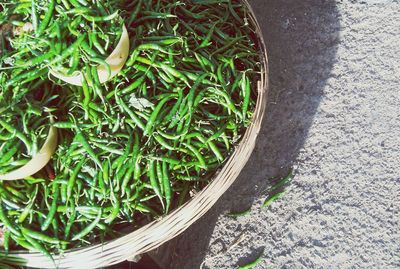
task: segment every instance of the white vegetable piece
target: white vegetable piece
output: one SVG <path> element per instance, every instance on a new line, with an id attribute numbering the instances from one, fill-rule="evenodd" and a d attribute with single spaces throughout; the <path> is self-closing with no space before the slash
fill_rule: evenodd
<path id="1" fill-rule="evenodd" d="M 119 42 L 114 50 L 105 61 L 109 64 L 111 71 L 110 75 L 105 65 L 99 65 L 97 68 L 98 75 L 100 83 L 104 83 L 111 79 L 119 73 L 126 62 L 129 56 L 130 44 L 129 37 L 127 29 L 125 25 L 123 25 L 123 31 Z M 59 79 L 70 84 L 77 86 L 82 86 L 83 81 L 84 77 L 81 71 L 77 71 L 70 76 L 65 75 L 50 69 L 50 74 Z"/>
<path id="2" fill-rule="evenodd" d="M 49 132 L 46 140 L 39 153 L 34 156 L 28 163 L 18 169 L 4 175 L 0 175 L 0 180 L 5 180 L 7 181 L 23 179 L 35 174 L 45 167 L 50 160 L 52 155 L 53 155 L 57 146 L 57 130 L 54 126 L 50 126 Z"/>

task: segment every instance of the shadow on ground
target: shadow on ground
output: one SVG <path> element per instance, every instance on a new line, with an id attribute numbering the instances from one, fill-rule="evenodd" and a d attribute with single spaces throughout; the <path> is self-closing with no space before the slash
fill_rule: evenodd
<path id="1" fill-rule="evenodd" d="M 268 49 L 270 68 L 270 88 L 267 112 L 256 148 L 244 170 L 231 188 L 207 214 L 181 235 L 163 246 L 154 255 L 164 269 L 186 269 L 199 268 L 205 257 L 213 231 L 219 215 L 224 214 L 229 211 L 238 211 L 248 208 L 256 198 L 260 198 L 260 189 L 264 189 L 268 184 L 268 178 L 285 175 L 294 164 L 307 136 L 310 127 L 323 95 L 323 89 L 330 74 L 335 61 L 340 28 L 339 21 L 339 15 L 333 0 L 307 0 L 303 1 L 293 0 L 253 0 L 251 2 L 263 30 Z M 136 269 L 150 268 L 139 264 L 129 267 Z"/>

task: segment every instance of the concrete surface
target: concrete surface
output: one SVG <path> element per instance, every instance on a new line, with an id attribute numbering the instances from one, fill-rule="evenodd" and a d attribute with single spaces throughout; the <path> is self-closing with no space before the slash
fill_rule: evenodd
<path id="1" fill-rule="evenodd" d="M 253 0 L 252 4 L 262 25 L 269 51 L 271 87 L 268 111 L 256 150 L 238 180 L 209 213 L 183 234 L 159 250 L 168 249 L 168 268 L 186 269 L 199 268 L 237 268 L 263 253 L 264 260 L 257 268 L 400 268 L 399 202 L 400 186 L 399 166 L 400 162 L 400 2 L 392 0 L 331 0 Z M 290 167 L 295 167 L 296 177 L 283 198 L 264 210 L 259 209 L 266 196 L 263 190 L 270 184 L 269 177 L 285 175 Z M 245 209 L 252 205 L 252 214 L 235 220 L 225 215 L 228 211 Z"/>

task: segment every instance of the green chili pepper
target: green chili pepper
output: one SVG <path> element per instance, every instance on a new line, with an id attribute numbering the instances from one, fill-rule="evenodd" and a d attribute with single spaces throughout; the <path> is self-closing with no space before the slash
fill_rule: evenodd
<path id="1" fill-rule="evenodd" d="M 102 214 L 102 210 L 100 210 L 95 220 L 84 229 L 75 235 L 71 240 L 73 241 L 78 240 L 82 238 L 91 232 L 96 226 L 99 222 L 101 218 Z"/>
<path id="2" fill-rule="evenodd" d="M 251 90 L 250 83 L 249 79 L 246 77 L 245 73 L 243 73 L 242 84 L 242 89 L 244 93 L 244 98 L 242 106 L 242 114 L 243 118 L 246 118 L 247 113 L 250 101 L 250 94 Z"/>
<path id="3" fill-rule="evenodd" d="M 18 227 L 16 227 L 13 225 L 12 225 L 5 212 L 4 213 L 3 205 L 3 201 L 0 201 L 0 219 L 1 221 L 8 230 L 10 230 L 10 232 L 17 236 L 21 236 L 21 234 Z"/>
<path id="4" fill-rule="evenodd" d="M 245 265 L 239 267 L 239 269 L 251 269 L 255 267 L 262 262 L 262 258 L 263 254 L 262 252 L 255 260 Z"/>
<path id="5" fill-rule="evenodd" d="M 112 14 L 104 16 L 94 16 L 83 14 L 83 17 L 89 21 L 93 22 L 97 22 L 110 21 L 114 19 L 118 16 L 118 11 L 117 11 Z"/>
<path id="6" fill-rule="evenodd" d="M 89 144 L 86 140 L 81 131 L 79 130 L 77 130 L 78 134 L 77 135 L 77 142 L 81 144 L 82 146 L 86 151 L 93 161 L 97 164 L 100 169 L 102 169 L 101 163 L 97 156 Z"/>
<path id="7" fill-rule="evenodd" d="M 67 188 L 67 201 L 69 200 L 72 195 L 73 190 L 76 186 L 75 185 L 78 174 L 81 170 L 86 161 L 85 157 L 84 159 L 83 157 L 76 166 L 72 172 L 69 178 Z"/>
<path id="8" fill-rule="evenodd" d="M 53 198 L 51 206 L 48 214 L 44 223 L 42 224 L 41 229 L 43 231 L 47 230 L 54 218 L 57 210 L 57 202 L 60 191 L 60 187 L 55 184 L 53 186 Z"/>
<path id="9" fill-rule="evenodd" d="M 29 229 L 24 227 L 21 227 L 21 230 L 23 234 L 28 236 L 32 238 L 37 240 L 46 242 L 52 244 L 60 244 L 60 240 L 56 238 L 53 238 L 44 234 Z"/>
<path id="10" fill-rule="evenodd" d="M 163 106 L 174 97 L 176 97 L 176 94 L 171 94 L 160 101 L 152 113 L 148 122 L 144 130 L 144 135 L 146 136 L 151 134 L 153 128 L 158 115 Z"/>
<path id="11" fill-rule="evenodd" d="M 37 32 L 38 28 L 38 20 L 37 13 L 36 4 L 34 0 L 31 0 L 31 15 L 32 25 L 35 32 Z"/>
<path id="12" fill-rule="evenodd" d="M 171 183 L 169 177 L 168 169 L 168 165 L 164 160 L 162 163 L 163 186 L 164 188 L 164 193 L 166 201 L 166 205 L 165 212 L 168 213 L 172 202 L 172 188 Z"/>
<path id="13" fill-rule="evenodd" d="M 29 235 L 27 234 L 23 234 L 24 238 L 37 250 L 41 252 L 50 259 L 51 259 L 55 266 L 56 266 L 55 262 L 53 258 L 49 252 L 45 249 L 43 245 Z"/>
<path id="14" fill-rule="evenodd" d="M 54 0 L 50 0 L 50 2 L 46 13 L 44 18 L 41 22 L 37 31 L 37 35 L 40 36 L 46 29 L 49 24 L 49 23 L 53 16 L 54 8 L 55 10 L 56 1 Z"/>
<path id="15" fill-rule="evenodd" d="M 158 180 L 156 178 L 155 169 L 154 160 L 149 160 L 148 167 L 150 183 L 155 193 L 158 197 L 164 209 L 164 204 L 160 189 Z"/>

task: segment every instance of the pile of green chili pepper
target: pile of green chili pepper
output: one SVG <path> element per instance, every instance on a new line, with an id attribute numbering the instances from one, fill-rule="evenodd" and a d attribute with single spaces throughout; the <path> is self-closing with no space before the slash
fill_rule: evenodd
<path id="1" fill-rule="evenodd" d="M 39 251 L 51 257 L 50 253 L 87 245 L 119 237 L 179 207 L 197 192 L 204 188 L 233 151 L 252 118 L 257 96 L 257 82 L 260 77 L 260 60 L 257 35 L 249 19 L 249 12 L 244 4 L 237 0 L 194 0 L 190 1 L 148 0 L 121 1 L 57 0 L 33 1 L 8 1 L 0 3 L 1 50 L 0 75 L 0 174 L 23 164 L 40 147 L 50 126 L 57 127 L 59 144 L 49 164 L 38 173 L 20 181 L 0 182 L 0 223 L 3 232 L 5 250 L 22 248 Z M 104 62 L 120 38 L 123 24 L 128 29 L 130 42 L 129 58 L 120 72 L 105 83 L 101 83 L 95 68 Z M 83 73 L 82 86 L 73 86 L 49 75 L 50 67 L 69 75 L 78 70 Z"/>

